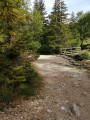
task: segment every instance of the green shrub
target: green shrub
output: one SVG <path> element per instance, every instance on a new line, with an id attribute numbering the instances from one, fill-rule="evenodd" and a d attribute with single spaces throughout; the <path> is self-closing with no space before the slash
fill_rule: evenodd
<path id="1" fill-rule="evenodd" d="M 37 51 L 41 46 L 41 44 L 37 41 L 31 41 L 28 45 L 28 47 L 30 50 Z"/>
<path id="2" fill-rule="evenodd" d="M 79 55 L 74 56 L 74 59 L 82 61 L 83 60 L 90 60 L 90 53 L 87 51 L 85 51 L 85 52 Z"/>
<path id="3" fill-rule="evenodd" d="M 38 89 L 40 85 L 40 81 L 39 80 L 35 80 L 36 78 L 39 79 L 38 76 L 37 72 L 35 71 L 30 63 L 30 62 L 27 57 L 25 58 L 26 60 L 19 65 L 17 65 L 17 62 L 15 58 L 14 60 L 8 57 L 7 54 L 1 53 L 0 56 L 0 87 L 1 85 L 0 90 L 0 103 L 1 103 L 3 103 L 7 105 L 9 105 L 11 101 L 15 99 L 15 97 L 23 95 L 27 97 L 30 96 L 34 95 L 36 90 L 37 90 L 37 87 Z M 0 104 L 0 109 L 4 108 Z M 21 87 L 22 85 L 23 83 L 23 87 Z"/>
<path id="4" fill-rule="evenodd" d="M 50 54 L 54 54 L 55 47 L 54 49 L 54 47 L 49 45 L 43 44 L 40 48 L 38 52 L 41 54 L 46 54 L 46 55 Z"/>
<path id="5" fill-rule="evenodd" d="M 31 83 L 32 83 L 32 79 L 38 76 L 37 72 L 34 70 L 30 64 L 30 63 L 27 62 L 24 66 L 25 75 L 26 79 L 26 82 Z"/>
<path id="6" fill-rule="evenodd" d="M 90 55 L 88 51 L 85 52 L 80 55 L 80 56 L 82 60 L 89 60 L 90 59 Z"/>
<path id="7" fill-rule="evenodd" d="M 35 95 L 35 89 L 34 89 L 29 86 L 26 86 L 20 89 L 20 94 L 25 96 L 26 97 L 32 96 Z"/>
<path id="8" fill-rule="evenodd" d="M 12 97 L 14 92 L 13 91 L 13 86 L 11 85 L 7 85 L 9 84 L 5 83 L 1 85 L 3 86 L 0 88 L 0 102 L 3 102 L 7 104 L 5 105 L 9 105 L 9 104 L 11 101 L 13 97 Z"/>
<path id="9" fill-rule="evenodd" d="M 7 73 L 9 73 L 12 69 L 12 61 L 5 56 L 6 55 L 0 54 L 0 72 L 4 71 L 2 72 Z"/>
<path id="10" fill-rule="evenodd" d="M 90 44 L 85 44 L 87 45 L 83 45 L 83 49 L 89 49 L 90 51 Z"/>

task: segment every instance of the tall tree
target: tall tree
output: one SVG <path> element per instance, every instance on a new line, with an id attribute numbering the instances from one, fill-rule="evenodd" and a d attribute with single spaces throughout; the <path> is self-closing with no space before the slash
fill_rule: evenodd
<path id="1" fill-rule="evenodd" d="M 65 1 L 61 1 L 60 7 L 61 11 L 60 9 L 61 16 L 60 14 L 61 20 L 61 22 L 67 22 L 67 16 L 69 14 L 65 12 L 67 12 L 67 8 L 65 3 L 63 2 Z"/>
<path id="2" fill-rule="evenodd" d="M 45 8 L 45 2 L 43 0 L 39 0 L 39 9 L 38 9 L 43 17 L 45 17 L 46 13 Z"/>
<path id="3" fill-rule="evenodd" d="M 77 23 L 78 30 L 80 34 L 81 46 L 82 49 L 83 47 L 83 41 L 90 37 L 90 12 L 88 12 L 84 14 L 82 16 L 82 13 L 80 18 L 79 16 L 79 19 Z"/>
<path id="4" fill-rule="evenodd" d="M 74 12 L 72 10 L 72 12 L 70 16 L 69 23 L 69 27 L 73 37 L 73 38 L 72 42 L 73 40 L 72 46 L 76 47 L 79 46 L 80 46 L 80 37 L 79 32 L 77 28 L 76 21 L 76 16 Z"/>
<path id="5" fill-rule="evenodd" d="M 70 16 L 70 22 L 75 23 L 76 21 L 76 17 L 74 12 L 72 11 L 71 15 Z"/>
<path id="6" fill-rule="evenodd" d="M 24 2 L 23 0 L 13 0 L 15 1 L 9 0 L 5 0 L 3 1 L 4 0 L 0 1 L 0 21 L 2 30 L 2 34 L 3 32 L 7 37 L 7 39 L 10 46 L 11 42 L 12 36 L 15 36 L 17 32 L 18 28 L 19 30 L 19 25 L 18 24 L 20 20 L 20 19 L 22 15 L 24 19 L 25 17 L 25 11 L 24 7 L 25 9 Z"/>
<path id="7" fill-rule="evenodd" d="M 54 18 L 56 22 L 65 22 L 68 14 L 66 13 L 67 9 L 66 4 L 65 5 L 64 1 L 59 0 L 55 0 L 55 3 L 54 3 L 52 15 L 53 15 L 53 20 Z"/>
<path id="8" fill-rule="evenodd" d="M 66 4 L 65 6 L 64 1 L 59 0 L 55 0 L 55 2 L 53 8 L 53 13 L 52 11 L 50 17 L 49 15 L 50 21 L 50 26 L 52 30 L 51 29 L 52 33 L 51 37 L 52 36 L 51 38 L 53 39 L 50 39 L 54 41 L 52 42 L 56 44 L 56 46 L 60 46 L 59 47 L 64 45 L 68 39 L 66 39 L 67 34 L 69 38 L 71 34 L 71 32 L 69 36 L 68 31 L 71 31 L 67 29 L 69 29 L 67 25 L 66 26 L 67 16 L 67 12 L 66 14 L 67 9 Z"/>
<path id="9" fill-rule="evenodd" d="M 33 6 L 34 11 L 39 9 L 39 5 L 38 0 L 35 0 L 34 3 L 34 8 Z"/>

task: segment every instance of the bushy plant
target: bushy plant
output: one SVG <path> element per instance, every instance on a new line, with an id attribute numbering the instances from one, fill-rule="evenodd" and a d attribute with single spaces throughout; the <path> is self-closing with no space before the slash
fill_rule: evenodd
<path id="1" fill-rule="evenodd" d="M 90 53 L 87 51 L 85 51 L 85 52 L 79 55 L 74 56 L 75 59 L 78 60 L 82 61 L 83 60 L 90 60 Z"/>
<path id="2" fill-rule="evenodd" d="M 90 55 L 88 51 L 85 52 L 80 55 L 81 60 L 89 60 L 90 59 Z"/>
<path id="3" fill-rule="evenodd" d="M 49 45 L 43 44 L 40 48 L 38 52 L 41 54 L 47 54 L 45 55 L 52 54 L 53 54 L 55 49 L 54 47 Z"/>
<path id="4" fill-rule="evenodd" d="M 35 93 L 35 91 L 37 87 L 35 86 L 39 83 L 36 83 L 36 81 L 33 81 L 33 79 L 38 77 L 38 75 L 36 71 L 35 71 L 30 63 L 30 62 L 23 63 L 22 66 L 20 66 L 14 67 L 12 63 L 13 62 L 8 61 L 8 59 L 5 59 L 5 55 L 1 60 L 0 65 L 1 65 L 0 68 L 1 68 L 0 79 L 0 87 L 1 85 L 0 92 L 0 102 L 5 102 L 7 106 L 9 104 L 15 95 L 19 93 L 19 95 L 24 95 L 28 97 L 28 96 L 36 94 Z M 23 84 L 23 87 L 20 86 Z M 3 63 L 2 65 L 1 62 Z"/>
<path id="5" fill-rule="evenodd" d="M 41 46 L 42 45 L 38 42 L 40 41 L 31 41 L 28 45 L 28 49 L 35 51 L 37 51 Z"/>

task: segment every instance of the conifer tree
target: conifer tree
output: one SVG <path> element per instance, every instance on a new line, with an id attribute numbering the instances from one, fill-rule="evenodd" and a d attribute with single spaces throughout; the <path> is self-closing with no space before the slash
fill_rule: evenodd
<path id="1" fill-rule="evenodd" d="M 45 4 L 43 0 L 39 0 L 39 11 L 40 11 L 42 16 L 44 17 L 46 14 L 45 8 Z"/>
<path id="2" fill-rule="evenodd" d="M 2 33 L 3 33 L 7 36 L 7 40 L 10 46 L 11 42 L 12 35 L 13 36 L 15 36 L 17 32 L 17 30 L 20 28 L 19 23 L 21 19 L 21 21 L 24 20 L 25 16 L 24 1 L 22 0 L 18 0 L 20 1 L 16 0 L 12 1 L 13 0 L 5 0 L 3 1 L 4 0 L 0 1 L 0 19 L 1 27 L 0 28 L 2 29 Z"/>
<path id="3" fill-rule="evenodd" d="M 51 15 L 53 15 L 53 20 L 55 20 L 55 22 L 65 22 L 66 18 L 67 20 L 67 15 L 69 14 L 66 13 L 67 9 L 66 4 L 65 5 L 64 1 L 59 0 L 55 0 L 55 2 L 53 8 L 53 12 L 51 12 Z"/>
<path id="4" fill-rule="evenodd" d="M 79 19 L 77 23 L 77 27 L 80 35 L 81 47 L 83 50 L 83 44 L 84 40 L 87 40 L 85 39 L 90 38 L 90 12 L 88 12 L 84 14 L 80 14 L 80 12 L 76 15 L 79 15 Z"/>
<path id="5" fill-rule="evenodd" d="M 52 30 L 51 29 L 52 32 L 51 37 L 51 41 L 53 41 L 52 44 L 53 42 L 56 47 L 60 47 L 65 46 L 66 42 L 70 39 L 72 38 L 72 36 L 67 24 L 66 25 L 67 19 L 67 14 L 68 16 L 67 12 L 66 14 L 67 8 L 64 2 L 64 1 L 59 0 L 55 0 L 55 2 L 53 7 L 53 11 L 52 11 L 50 16 L 49 14 L 50 22 L 50 26 Z"/>
<path id="6" fill-rule="evenodd" d="M 73 10 L 70 16 L 70 22 L 71 22 L 75 23 L 76 21 L 75 12 L 74 14 Z"/>
<path id="7" fill-rule="evenodd" d="M 34 8 L 33 6 L 34 10 L 34 11 L 39 9 L 39 5 L 38 0 L 35 0 L 34 3 Z"/>

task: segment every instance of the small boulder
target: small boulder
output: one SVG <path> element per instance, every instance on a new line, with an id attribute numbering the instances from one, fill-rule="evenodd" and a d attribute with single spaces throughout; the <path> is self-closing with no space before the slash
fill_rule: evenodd
<path id="1" fill-rule="evenodd" d="M 61 106 L 61 110 L 65 111 L 67 109 L 63 106 Z"/>
<path id="2" fill-rule="evenodd" d="M 82 95 L 86 96 L 88 94 L 85 92 L 83 92 Z"/>
<path id="3" fill-rule="evenodd" d="M 49 113 L 53 112 L 49 109 L 47 109 L 47 112 Z"/>
<path id="4" fill-rule="evenodd" d="M 77 103 L 78 106 L 83 107 L 86 105 L 83 103 Z"/>
<path id="5" fill-rule="evenodd" d="M 79 107 L 75 104 L 73 104 L 71 109 L 73 113 L 74 113 L 78 116 L 80 116 L 80 114 Z"/>

